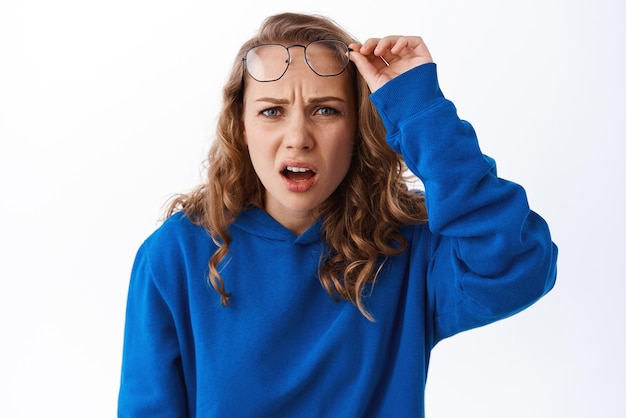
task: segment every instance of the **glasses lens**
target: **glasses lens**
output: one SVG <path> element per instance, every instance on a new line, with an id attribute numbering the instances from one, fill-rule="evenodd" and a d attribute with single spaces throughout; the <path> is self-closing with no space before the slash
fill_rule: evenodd
<path id="1" fill-rule="evenodd" d="M 320 76 L 334 76 L 343 72 L 347 66 L 349 61 L 349 57 L 348 48 L 346 44 L 340 41 L 330 40 L 314 41 L 306 47 L 306 60 L 311 69 Z"/>
<path id="2" fill-rule="evenodd" d="M 287 49 L 281 45 L 262 45 L 251 49 L 247 52 L 245 60 L 246 62 L 246 68 L 250 76 L 259 81 L 274 81 L 280 79 L 287 69 L 289 61 L 289 54 Z"/>

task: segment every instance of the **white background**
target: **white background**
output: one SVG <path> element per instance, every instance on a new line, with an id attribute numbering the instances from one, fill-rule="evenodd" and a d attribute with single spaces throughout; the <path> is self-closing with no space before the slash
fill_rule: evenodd
<path id="1" fill-rule="evenodd" d="M 74 0 L 3 0 L 0 4 L 0 322 L 0 417 L 115 417 L 126 293 L 132 260 L 140 243 L 156 226 L 165 200 L 173 193 L 187 191 L 200 181 L 202 166 L 214 126 L 224 80 L 240 44 L 255 32 L 264 16 L 282 11 L 318 12 L 332 17 L 360 39 L 391 34 L 423 35 L 438 64 L 443 92 L 456 103 L 460 116 L 474 124 L 485 153 L 497 159 L 500 175 L 525 185 L 532 207 L 547 219 L 560 250 L 559 273 L 556 289 L 534 306 L 513 318 L 445 340 L 433 352 L 427 394 L 427 417 L 624 417 L 626 330 L 624 162 L 626 76 L 626 3 L 619 0 L 435 1 L 396 0 L 347 2 L 329 1 L 230 1 L 216 7 L 209 1 Z"/>

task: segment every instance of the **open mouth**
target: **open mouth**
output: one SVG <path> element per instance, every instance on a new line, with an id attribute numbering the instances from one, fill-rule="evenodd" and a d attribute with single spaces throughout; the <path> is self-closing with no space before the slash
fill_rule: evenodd
<path id="1" fill-rule="evenodd" d="M 309 180 L 313 178 L 316 174 L 313 170 L 303 167 L 287 166 L 281 173 L 284 177 L 292 181 L 297 182 L 304 182 Z"/>

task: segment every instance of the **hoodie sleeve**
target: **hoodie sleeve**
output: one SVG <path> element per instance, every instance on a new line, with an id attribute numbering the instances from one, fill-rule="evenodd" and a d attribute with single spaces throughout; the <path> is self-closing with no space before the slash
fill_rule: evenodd
<path id="1" fill-rule="evenodd" d="M 529 209 L 525 191 L 521 186 L 498 177 L 494 160 L 482 154 L 472 125 L 458 118 L 455 106 L 443 96 L 438 83 L 435 63 L 417 67 L 395 78 L 371 95 L 371 100 L 377 108 L 387 130 L 387 141 L 394 150 L 402 155 L 408 167 L 424 184 L 432 247 L 427 284 L 430 307 L 434 310 L 435 342 L 459 332 L 495 321 L 519 312 L 533 303 L 553 287 L 556 275 L 557 247 L 553 244 L 546 221 Z"/>
<path id="2" fill-rule="evenodd" d="M 144 244 L 137 253 L 131 275 L 127 305 L 122 366 L 121 382 L 118 403 L 118 417 L 184 417 L 188 415 L 185 388 L 180 351 L 173 314 L 155 281 L 150 262 L 149 252 Z"/>

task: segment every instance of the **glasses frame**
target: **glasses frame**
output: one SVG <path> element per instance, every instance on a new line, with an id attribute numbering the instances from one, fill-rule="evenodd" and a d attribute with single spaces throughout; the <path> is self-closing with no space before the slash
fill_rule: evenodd
<path id="1" fill-rule="evenodd" d="M 321 77 L 328 77 L 337 76 L 343 73 L 348 68 L 350 61 L 349 54 L 352 50 L 345 42 L 333 39 L 325 39 L 323 40 L 318 40 L 311 42 L 307 45 L 297 44 L 286 46 L 276 43 L 272 43 L 257 45 L 247 50 L 242 59 L 246 71 L 250 77 L 259 82 L 272 82 L 280 80 L 287 71 L 292 61 L 292 58 L 290 53 L 290 49 L 296 47 L 300 47 L 304 49 L 304 59 L 308 67 L 317 75 Z M 253 76 L 249 70 L 248 65 L 248 54 L 253 50 L 267 46 L 279 46 L 283 48 L 287 51 L 287 58 L 285 68 L 283 72 L 277 78 L 266 80 L 259 79 Z M 346 62 L 342 70 L 336 73 L 330 74 L 320 74 L 311 66 L 310 61 L 307 55 L 307 48 L 313 44 L 326 43 L 329 42 L 337 43 L 344 46 L 346 50 L 347 56 Z"/>

